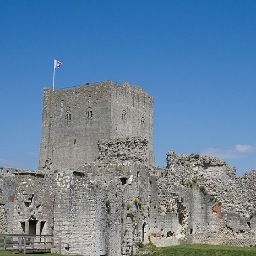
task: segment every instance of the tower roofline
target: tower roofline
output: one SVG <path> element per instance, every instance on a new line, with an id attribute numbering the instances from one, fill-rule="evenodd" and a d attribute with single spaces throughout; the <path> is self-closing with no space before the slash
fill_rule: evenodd
<path id="1" fill-rule="evenodd" d="M 146 95 L 147 96 L 152 100 L 153 100 L 153 97 L 148 95 L 147 91 L 143 90 L 142 87 L 135 85 L 131 85 L 127 82 L 126 82 L 122 84 L 115 82 L 111 80 L 107 80 L 105 81 L 97 82 L 89 83 L 89 82 L 84 84 L 71 87 L 66 87 L 58 89 L 57 88 L 54 92 L 64 91 L 68 91 L 84 89 L 95 89 L 95 87 L 113 87 L 126 88 L 127 90 L 131 90 L 137 93 L 141 93 Z M 46 87 L 45 86 L 44 90 L 51 90 L 52 92 L 52 88 Z"/>

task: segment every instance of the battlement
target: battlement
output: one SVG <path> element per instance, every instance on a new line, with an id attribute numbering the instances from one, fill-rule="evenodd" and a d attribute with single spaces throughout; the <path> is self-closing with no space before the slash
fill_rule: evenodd
<path id="1" fill-rule="evenodd" d="M 85 84 L 72 87 L 64 88 L 54 91 L 57 92 L 64 92 L 65 94 L 69 91 L 72 93 L 90 90 L 92 90 L 97 93 L 103 89 L 107 89 L 111 88 L 113 90 L 121 90 L 126 92 L 127 94 L 132 93 L 136 94 L 140 94 L 141 97 L 148 97 L 153 103 L 153 97 L 149 96 L 148 94 L 142 87 L 134 85 L 133 86 L 126 82 L 122 85 L 110 80 L 109 81 L 105 81 L 93 83 L 87 83 Z M 47 90 L 52 90 L 49 88 L 44 88 Z"/>

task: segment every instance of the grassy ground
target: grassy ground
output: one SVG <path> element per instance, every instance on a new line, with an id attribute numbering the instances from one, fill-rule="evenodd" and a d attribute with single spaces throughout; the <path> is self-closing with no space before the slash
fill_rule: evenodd
<path id="1" fill-rule="evenodd" d="M 224 246 L 202 245 L 182 245 L 178 246 L 175 246 L 167 248 L 157 248 L 153 247 L 149 248 L 144 248 L 142 249 L 148 252 L 148 254 L 143 255 L 146 256 L 256 256 L 256 248 L 254 247 L 238 247 Z"/>
<path id="2" fill-rule="evenodd" d="M 147 251 L 148 253 L 149 254 L 144 254 L 144 256 L 256 256 L 256 247 L 247 248 L 235 247 L 223 246 L 201 245 L 183 245 L 181 246 L 175 246 L 167 248 L 158 248 L 150 246 L 148 247 L 143 248 L 143 251 Z M 55 254 L 27 254 L 26 256 L 59 256 L 61 255 Z M 9 252 L 1 251 L 0 250 L 0 255 L 3 256 L 13 256 L 13 254 Z M 24 254 L 17 254 L 17 256 L 25 256 Z"/>

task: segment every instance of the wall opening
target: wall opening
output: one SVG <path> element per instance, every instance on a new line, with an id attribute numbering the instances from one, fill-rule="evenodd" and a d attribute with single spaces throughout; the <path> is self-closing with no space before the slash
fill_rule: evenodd
<path id="1" fill-rule="evenodd" d="M 29 234 L 34 235 L 36 235 L 36 225 L 38 221 L 36 220 L 29 220 Z"/>
<path id="2" fill-rule="evenodd" d="M 122 113 L 122 120 L 126 120 L 127 119 L 127 115 L 126 110 L 123 110 Z"/>
<path id="3" fill-rule="evenodd" d="M 145 127 L 145 118 L 143 116 L 141 119 L 141 126 L 144 127 Z"/>
<path id="4" fill-rule="evenodd" d="M 88 107 L 87 112 L 87 118 L 92 118 L 93 114 L 92 112 L 92 108 L 90 107 Z"/>
<path id="5" fill-rule="evenodd" d="M 45 221 L 41 221 L 40 224 L 40 235 L 42 235 L 44 228 L 46 222 Z"/>
<path id="6" fill-rule="evenodd" d="M 122 185 L 125 185 L 127 182 L 127 178 L 126 177 L 122 177 L 123 178 L 120 178 L 121 183 L 122 181 Z"/>
<path id="7" fill-rule="evenodd" d="M 25 201 L 24 204 L 27 208 L 28 207 L 31 205 L 31 201 Z"/>
<path id="8" fill-rule="evenodd" d="M 145 242 L 145 238 L 148 238 L 146 237 L 147 233 L 147 224 L 145 221 L 142 226 L 142 242 Z"/>
<path id="9" fill-rule="evenodd" d="M 167 237 L 170 237 L 174 235 L 174 232 L 170 231 L 167 232 Z"/>
<path id="10" fill-rule="evenodd" d="M 67 106 L 66 115 L 66 117 L 67 121 L 71 121 L 71 110 L 69 106 Z"/>
<path id="11" fill-rule="evenodd" d="M 22 233 L 25 233 L 25 222 L 20 222 L 21 226 Z"/>
<path id="12" fill-rule="evenodd" d="M 70 121 L 71 121 L 71 113 L 67 113 L 66 116 L 67 120 Z"/>

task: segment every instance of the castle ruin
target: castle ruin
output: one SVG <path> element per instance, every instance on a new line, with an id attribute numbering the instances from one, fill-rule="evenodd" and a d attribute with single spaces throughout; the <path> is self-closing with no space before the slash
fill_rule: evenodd
<path id="1" fill-rule="evenodd" d="M 54 91 L 46 88 L 44 92 L 43 123 L 39 167 L 39 171 L 27 171 L 4 167 L 0 167 L 0 233 L 17 234 L 35 234 L 52 235 L 54 239 L 53 251 L 66 255 L 78 254 L 86 256 L 127 256 L 136 253 L 139 244 L 153 243 L 157 246 L 169 246 L 188 243 L 220 244 L 242 246 L 256 246 L 256 190 L 255 186 L 256 170 L 247 173 L 242 177 L 237 177 L 234 168 L 229 166 L 223 161 L 216 158 L 198 155 L 177 155 L 171 149 L 167 154 L 167 167 L 162 168 L 154 166 L 153 138 L 153 98 L 140 88 L 126 83 L 122 86 L 107 80 L 107 82 Z"/>

